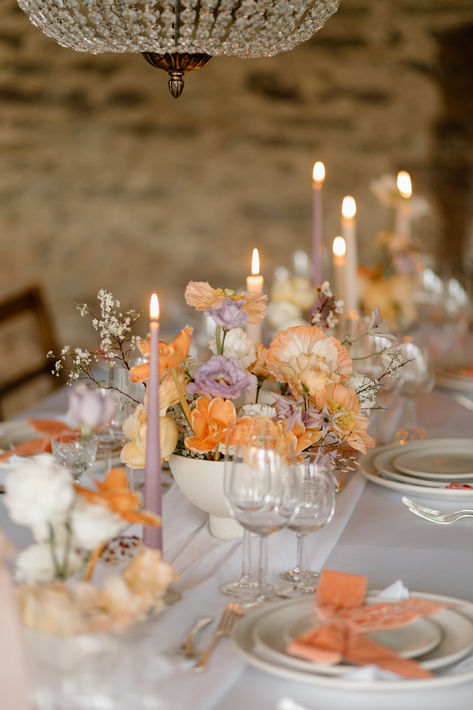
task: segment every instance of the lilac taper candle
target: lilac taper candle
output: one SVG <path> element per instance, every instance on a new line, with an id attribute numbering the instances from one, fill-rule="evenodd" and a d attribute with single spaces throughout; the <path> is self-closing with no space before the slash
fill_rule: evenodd
<path id="1" fill-rule="evenodd" d="M 147 424 L 146 447 L 146 463 L 144 489 L 144 509 L 161 517 L 162 513 L 161 488 L 160 420 L 159 389 L 160 382 L 159 371 L 159 303 L 157 295 L 153 293 L 150 300 L 150 371 L 147 390 Z M 145 526 L 143 533 L 143 542 L 148 546 L 155 549 L 163 550 L 162 527 L 151 527 Z"/>
<path id="2" fill-rule="evenodd" d="M 322 283 L 322 188 L 325 177 L 325 167 L 322 162 L 318 161 L 313 165 L 313 243 L 312 247 L 313 279 L 314 285 L 318 285 Z"/>

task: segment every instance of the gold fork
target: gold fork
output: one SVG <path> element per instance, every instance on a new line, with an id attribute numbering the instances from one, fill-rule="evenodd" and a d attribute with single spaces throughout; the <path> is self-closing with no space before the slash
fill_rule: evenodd
<path id="1" fill-rule="evenodd" d="M 233 627 L 236 620 L 242 616 L 242 609 L 238 603 L 228 603 L 225 607 L 211 641 L 209 645 L 202 653 L 197 663 L 194 667 L 194 670 L 199 671 L 204 670 L 207 666 L 209 658 L 219 640 L 223 636 L 230 636 Z"/>

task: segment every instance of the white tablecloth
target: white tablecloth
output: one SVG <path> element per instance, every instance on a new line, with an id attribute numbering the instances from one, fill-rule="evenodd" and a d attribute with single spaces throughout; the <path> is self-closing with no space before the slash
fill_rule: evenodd
<path id="1" fill-rule="evenodd" d="M 420 710 L 443 710 L 448 704 L 458 710 L 470 710 L 472 703 L 473 683 L 440 689 L 397 693 L 349 692 L 321 689 L 268 675 L 246 665 L 228 639 L 222 640 L 205 673 L 197 675 L 161 654 L 181 640 L 196 617 L 207 614 L 217 618 L 228 599 L 218 592 L 220 582 L 239 577 L 242 547 L 238 541 L 223 542 L 209 536 L 205 515 L 191 506 L 174 486 L 164 497 L 164 533 L 165 557 L 174 564 L 180 576 L 177 587 L 184 596 L 180 602 L 167 610 L 153 626 L 153 652 L 156 664 L 156 684 L 152 694 L 157 705 L 149 704 L 150 709 L 237 710 L 242 709 L 274 710 L 280 697 L 289 697 L 312 710 L 339 710 L 348 706 L 354 710 L 398 709 L 400 704 Z M 473 599 L 473 557 L 472 553 L 473 519 L 466 519 L 450 526 L 436 526 L 413 515 L 400 502 L 401 495 L 365 482 L 358 474 L 337 499 L 337 514 L 330 526 L 308 538 L 309 561 L 315 567 L 325 566 L 368 576 L 370 588 L 381 588 L 400 578 L 412 590 Z M 471 436 L 473 431 L 473 414 L 458 406 L 447 393 L 434 392 L 419 400 L 419 418 L 431 436 Z M 277 572 L 292 566 L 295 555 L 295 538 L 289 531 L 282 531 L 270 539 L 270 569 L 274 580 Z M 0 525 L 19 547 L 28 543 L 28 533 L 8 522 L 4 506 L 0 502 Z M 63 411 L 63 396 L 60 392 L 42 403 L 33 413 L 46 415 Z M 211 633 L 209 628 L 198 640 L 203 645 Z"/>

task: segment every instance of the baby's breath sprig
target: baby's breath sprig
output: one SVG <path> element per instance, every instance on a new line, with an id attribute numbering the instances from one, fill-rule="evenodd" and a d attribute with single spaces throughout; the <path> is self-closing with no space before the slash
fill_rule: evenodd
<path id="1" fill-rule="evenodd" d="M 97 386 L 121 391 L 116 385 L 108 385 L 98 380 L 94 373 L 94 367 L 100 363 L 105 363 L 109 368 L 120 367 L 130 370 L 131 366 L 131 357 L 137 346 L 138 336 L 132 334 L 132 329 L 141 314 L 131 307 L 122 312 L 120 301 L 114 298 L 112 294 L 105 289 L 100 289 L 97 295 L 99 311 L 95 312 L 85 303 L 76 304 L 81 317 L 91 316 L 91 325 L 99 335 L 99 346 L 93 350 L 89 350 L 77 347 L 64 346 L 58 356 L 51 351 L 46 355 L 50 358 L 56 358 L 52 371 L 54 375 L 59 376 L 64 369 L 68 369 L 67 384 L 71 385 L 79 379 L 87 379 Z M 129 397 L 128 393 L 121 392 Z"/>

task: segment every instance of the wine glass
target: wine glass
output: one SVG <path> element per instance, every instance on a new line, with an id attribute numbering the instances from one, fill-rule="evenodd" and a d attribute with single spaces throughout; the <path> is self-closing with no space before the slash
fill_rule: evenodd
<path id="1" fill-rule="evenodd" d="M 260 604 L 271 600 L 271 595 L 266 583 L 267 573 L 267 538 L 288 524 L 297 511 L 298 501 L 298 478 L 296 472 L 294 451 L 292 443 L 273 435 L 259 433 L 246 439 L 235 446 L 225 488 L 225 496 L 232 514 L 244 528 L 260 536 L 257 592 L 254 604 Z"/>
<path id="2" fill-rule="evenodd" d="M 97 451 L 98 437 L 94 435 L 88 435 L 86 436 L 79 432 L 66 433 L 59 434 L 51 438 L 51 444 L 52 452 L 56 460 L 69 470 L 75 482 L 79 482 L 83 473 L 91 467 L 95 460 Z"/>
<path id="3" fill-rule="evenodd" d="M 427 432 L 418 426 L 415 398 L 419 395 L 430 392 L 434 385 L 434 375 L 429 351 L 427 347 L 415 344 L 410 338 L 406 338 L 403 343 L 399 346 L 398 350 L 405 364 L 398 370 L 399 374 L 397 392 L 406 398 L 406 410 L 403 425 L 396 434 L 396 440 L 402 443 L 408 440 L 417 440 L 427 437 Z"/>
<path id="4" fill-rule="evenodd" d="M 297 466 L 297 473 L 300 478 L 299 493 L 299 505 L 297 514 L 289 521 L 288 528 L 295 532 L 297 541 L 297 552 L 296 563 L 293 569 L 279 574 L 282 579 L 292 583 L 288 586 L 278 589 L 278 596 L 291 597 L 315 591 L 319 576 L 319 572 L 308 569 L 304 559 L 304 543 L 306 536 L 312 532 L 319 530 L 332 519 L 335 508 L 335 479 L 333 473 L 333 464 L 326 459 L 314 460 L 307 459 Z"/>

